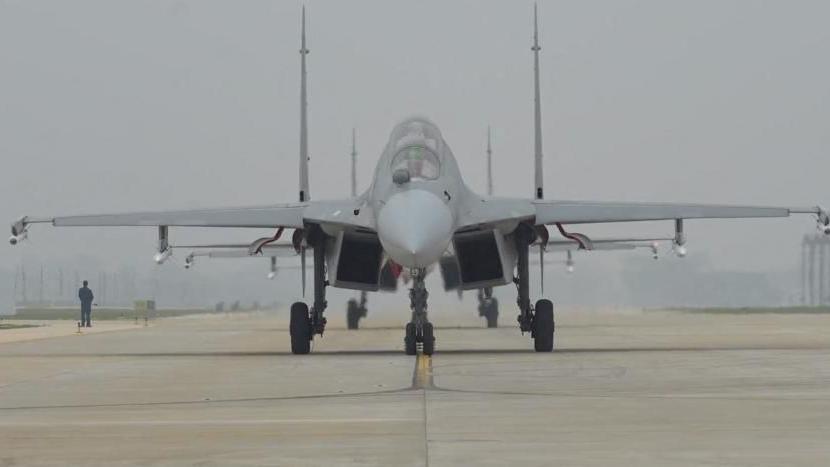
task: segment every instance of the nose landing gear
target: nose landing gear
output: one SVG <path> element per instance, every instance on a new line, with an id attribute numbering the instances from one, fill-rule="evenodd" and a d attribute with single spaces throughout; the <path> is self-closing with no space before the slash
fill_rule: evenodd
<path id="1" fill-rule="evenodd" d="M 412 317 L 410 322 L 406 325 L 404 343 L 405 351 L 407 355 L 416 355 L 418 344 L 421 344 L 422 353 L 426 355 L 432 355 L 435 347 L 435 341 L 433 325 L 428 321 L 427 314 L 427 302 L 428 294 L 424 282 L 426 273 L 426 269 L 417 269 L 412 271 L 413 286 L 410 290 L 410 306 L 412 310 Z"/>

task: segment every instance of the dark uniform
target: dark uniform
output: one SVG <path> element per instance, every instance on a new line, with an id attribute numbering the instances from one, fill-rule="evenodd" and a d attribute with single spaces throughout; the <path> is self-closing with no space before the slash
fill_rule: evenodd
<path id="1" fill-rule="evenodd" d="M 79 289 L 78 295 L 81 302 L 81 326 L 91 327 L 91 312 L 92 304 L 94 297 L 93 292 L 85 285 Z"/>

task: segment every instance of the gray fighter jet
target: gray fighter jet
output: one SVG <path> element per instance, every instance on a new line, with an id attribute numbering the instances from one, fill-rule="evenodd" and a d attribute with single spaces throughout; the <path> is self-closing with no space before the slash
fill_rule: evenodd
<path id="1" fill-rule="evenodd" d="M 436 345 L 433 327 L 427 318 L 427 292 L 424 281 L 425 272 L 452 246 L 462 290 L 517 284 L 518 321 L 521 332 L 531 334 L 536 352 L 550 352 L 554 346 L 554 313 L 552 301 L 543 298 L 532 304 L 529 292 L 529 251 L 533 245 L 544 245 L 549 239 L 547 226 L 554 225 L 585 249 L 593 249 L 590 237 L 565 230 L 565 226 L 579 224 L 666 220 L 674 222 L 676 248 L 684 247 L 683 223 L 686 219 L 786 217 L 799 213 L 815 215 L 821 231 L 830 235 L 830 216 L 820 207 L 767 207 L 751 206 L 551 200 L 544 197 L 543 181 L 538 29 L 534 27 L 533 51 L 535 87 L 534 94 L 535 171 L 531 198 L 523 199 L 481 196 L 466 186 L 451 148 L 436 125 L 424 117 L 407 118 L 395 126 L 379 159 L 369 190 L 353 198 L 325 201 L 312 200 L 309 188 L 306 112 L 306 66 L 305 13 L 301 35 L 300 146 L 300 185 L 298 202 L 249 207 L 48 217 L 23 217 L 12 223 L 12 245 L 24 240 L 32 223 L 50 223 L 57 227 L 82 226 L 155 226 L 158 230 L 157 263 L 170 258 L 169 230 L 171 226 L 277 228 L 275 236 L 251 243 L 253 251 L 277 240 L 285 229 L 294 229 L 292 243 L 304 259 L 306 248 L 313 251 L 313 306 L 300 301 L 291 306 L 290 333 L 293 353 L 308 354 L 313 337 L 325 331 L 326 288 L 335 287 L 372 291 L 380 289 L 381 268 L 387 257 L 412 275 L 410 295 L 411 320 L 406 326 L 404 345 L 407 354 L 415 354 L 419 342 L 423 353 L 432 354 Z"/>

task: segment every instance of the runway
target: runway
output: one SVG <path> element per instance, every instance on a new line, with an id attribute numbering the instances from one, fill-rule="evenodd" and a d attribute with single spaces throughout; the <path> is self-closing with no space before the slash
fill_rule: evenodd
<path id="1" fill-rule="evenodd" d="M 435 314 L 437 349 L 433 358 L 403 355 L 401 317 L 365 320 L 370 329 L 347 332 L 334 312 L 330 327 L 309 356 L 290 356 L 284 311 L 241 315 L 235 320 L 218 315 L 158 320 L 150 326 L 0 344 L 0 465 L 414 465 L 658 465 L 828 465 L 830 452 L 830 315 L 698 315 L 663 312 L 562 311 L 557 315 L 556 352 L 536 355 L 529 339 L 512 326 L 488 331 L 475 320 L 444 322 Z"/>

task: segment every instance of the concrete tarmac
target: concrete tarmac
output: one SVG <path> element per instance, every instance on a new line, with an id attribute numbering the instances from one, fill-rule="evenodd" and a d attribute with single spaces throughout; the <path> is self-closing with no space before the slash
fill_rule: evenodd
<path id="1" fill-rule="evenodd" d="M 402 350 L 404 311 L 392 319 L 370 315 L 361 331 L 346 331 L 333 311 L 325 338 L 315 341 L 313 355 L 290 355 L 284 311 L 227 316 L 203 316 L 158 320 L 149 326 L 78 336 L 71 335 L 0 344 L 0 465 L 284 465 L 288 466 L 335 465 L 524 465 L 644 466 L 715 465 L 777 466 L 830 465 L 830 315 L 698 315 L 662 312 L 619 313 L 563 310 L 557 314 L 557 351 L 551 354 L 534 354 L 531 341 L 512 325 L 512 311 L 503 310 L 502 321 L 511 327 L 484 330 L 474 316 L 452 322 L 435 313 L 437 348 L 434 357 L 407 357 Z"/>

